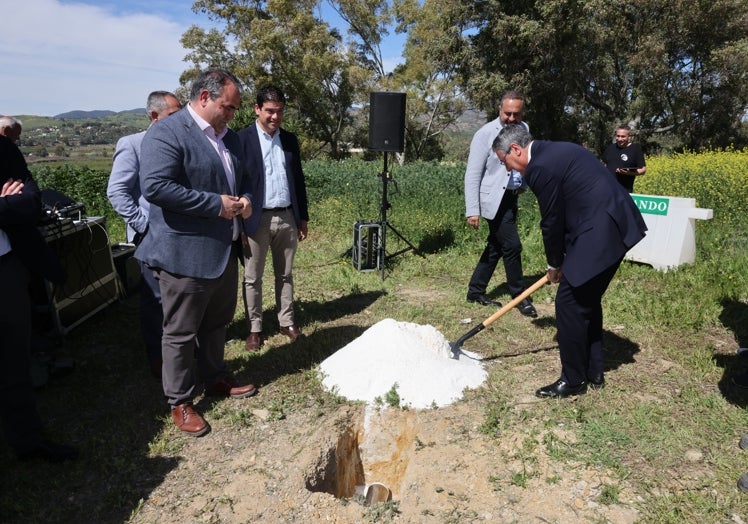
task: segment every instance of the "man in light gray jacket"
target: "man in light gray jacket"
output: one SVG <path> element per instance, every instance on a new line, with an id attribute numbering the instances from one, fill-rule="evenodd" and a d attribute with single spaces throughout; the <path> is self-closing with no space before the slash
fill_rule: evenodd
<path id="1" fill-rule="evenodd" d="M 113 164 L 107 188 L 107 195 L 114 209 L 125 220 L 127 241 L 138 245 L 148 226 L 149 204 L 142 195 L 139 177 L 141 144 L 146 131 L 122 137 L 117 143 L 113 159 Z M 162 363 L 161 350 L 161 327 L 163 316 L 158 282 L 153 278 L 153 273 L 143 262 L 139 262 L 141 272 L 140 307 L 141 329 L 151 374 L 160 380 Z M 176 112 L 181 108 L 181 104 L 173 93 L 165 91 L 154 91 L 148 95 L 146 110 L 152 124 Z"/>
<path id="2" fill-rule="evenodd" d="M 492 143 L 504 126 L 509 123 L 521 123 L 529 129 L 523 122 L 524 96 L 517 91 L 508 91 L 502 97 L 499 110 L 499 116 L 479 129 L 472 138 L 465 176 L 466 217 L 469 225 L 477 230 L 481 216 L 487 220 L 489 231 L 485 247 L 468 285 L 467 300 L 484 305 L 494 305 L 500 307 L 502 303 L 487 297 L 487 287 L 500 258 L 503 258 L 509 292 L 513 298 L 522 293 L 524 289 L 521 255 L 522 247 L 516 226 L 517 198 L 526 188 L 519 173 L 509 170 L 499 161 L 492 148 Z M 523 316 L 538 317 L 535 308 L 528 297 L 517 306 Z"/>

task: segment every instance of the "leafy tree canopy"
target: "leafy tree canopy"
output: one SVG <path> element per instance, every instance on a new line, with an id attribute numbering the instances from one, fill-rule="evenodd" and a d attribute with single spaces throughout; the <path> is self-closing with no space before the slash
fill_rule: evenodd
<path id="1" fill-rule="evenodd" d="M 526 116 L 537 138 L 575 141 L 600 152 L 611 139 L 613 128 L 623 122 L 631 125 L 648 151 L 748 144 L 745 116 L 748 108 L 748 2 L 740 0 L 390 0 L 254 0 L 196 0 L 192 9 L 206 14 L 223 29 L 190 28 L 181 38 L 193 67 L 183 73 L 181 81 L 186 84 L 200 68 L 216 64 L 233 70 L 251 94 L 260 83 L 271 81 L 282 87 L 290 98 L 285 123 L 299 133 L 308 156 L 323 151 L 334 157 L 345 156 L 348 146 L 365 146 L 368 94 L 376 89 L 407 92 L 406 153 L 407 158 L 440 158 L 443 134 L 467 106 L 482 109 L 493 119 L 502 93 L 509 88 L 523 91 L 527 98 Z M 381 44 L 393 30 L 408 35 L 402 63 L 388 74 L 382 59 Z M 321 16 L 323 4 L 331 7 L 348 27 L 335 28 Z M 252 121 L 251 99 L 248 95 L 245 121 Z"/>

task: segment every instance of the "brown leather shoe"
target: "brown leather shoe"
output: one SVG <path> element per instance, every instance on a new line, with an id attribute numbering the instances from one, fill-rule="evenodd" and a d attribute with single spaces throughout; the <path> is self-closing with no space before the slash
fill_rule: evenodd
<path id="1" fill-rule="evenodd" d="M 207 387 L 205 391 L 205 396 L 219 396 L 235 398 L 244 398 L 252 396 L 258 391 L 253 384 L 241 385 L 237 384 L 233 379 L 226 379 L 214 383 Z"/>
<path id="2" fill-rule="evenodd" d="M 262 344 L 261 332 L 250 332 L 250 333 L 246 340 L 245 345 L 245 351 L 257 351 Z"/>
<path id="3" fill-rule="evenodd" d="M 303 336 L 302 331 L 295 325 L 293 324 L 289 326 L 280 326 L 280 332 L 288 336 L 292 340 L 290 341 L 295 341 L 299 338 Z"/>
<path id="4" fill-rule="evenodd" d="M 194 437 L 200 437 L 209 431 L 210 427 L 201 415 L 195 411 L 191 402 L 187 402 L 176 406 L 171 409 L 173 421 L 180 430 Z"/>

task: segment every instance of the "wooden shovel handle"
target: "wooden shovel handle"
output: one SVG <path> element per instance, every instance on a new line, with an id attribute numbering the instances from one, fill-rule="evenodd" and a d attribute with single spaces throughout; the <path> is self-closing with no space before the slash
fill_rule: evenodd
<path id="1" fill-rule="evenodd" d="M 487 327 L 506 313 L 515 307 L 521 302 L 543 286 L 549 282 L 547 272 L 537 281 L 535 283 L 502 307 L 492 315 L 482 322 L 483 327 Z"/>

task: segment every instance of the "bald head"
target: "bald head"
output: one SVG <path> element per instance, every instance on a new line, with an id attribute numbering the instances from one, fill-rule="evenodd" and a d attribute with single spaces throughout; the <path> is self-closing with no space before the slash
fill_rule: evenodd
<path id="1" fill-rule="evenodd" d="M 10 116 L 0 116 L 0 134 L 8 138 L 14 142 L 16 142 L 19 140 L 22 130 L 22 123 L 18 120 Z"/>

